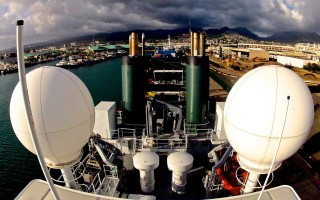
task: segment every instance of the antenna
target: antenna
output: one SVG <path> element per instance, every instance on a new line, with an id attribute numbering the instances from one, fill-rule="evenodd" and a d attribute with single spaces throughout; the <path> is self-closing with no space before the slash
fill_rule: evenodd
<path id="1" fill-rule="evenodd" d="M 146 34 L 142 33 L 142 50 L 141 55 L 144 56 L 145 54 L 145 35 Z"/>
<path id="2" fill-rule="evenodd" d="M 19 78 L 21 85 L 23 102 L 24 104 L 26 117 L 31 135 L 32 140 L 41 168 L 48 183 L 50 189 L 53 195 L 53 196 L 56 200 L 60 200 L 59 196 L 55 187 L 52 180 L 46 165 L 41 149 L 36 132 L 31 110 L 28 93 L 26 78 L 25 73 L 24 57 L 23 42 L 23 27 L 24 21 L 22 20 L 18 20 L 17 23 L 16 31 L 17 53 L 18 70 Z"/>
<path id="3" fill-rule="evenodd" d="M 132 41 L 131 40 L 131 33 L 129 36 L 129 56 L 133 55 L 132 54 L 132 49 L 131 45 Z"/>

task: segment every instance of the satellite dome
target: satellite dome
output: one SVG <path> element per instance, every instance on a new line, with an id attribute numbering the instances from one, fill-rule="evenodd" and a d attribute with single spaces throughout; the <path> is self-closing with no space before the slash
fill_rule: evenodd
<path id="1" fill-rule="evenodd" d="M 233 87 L 227 98 L 224 111 L 224 121 L 226 134 L 231 145 L 238 152 L 238 159 L 241 166 L 248 171 L 263 174 L 268 172 L 281 137 L 281 141 L 273 168 L 273 171 L 280 166 L 282 161 L 294 154 L 301 146 L 307 138 L 312 125 L 314 112 L 313 107 L 313 100 L 308 88 L 302 79 L 296 74 L 287 68 L 274 65 L 257 68 L 249 72 L 239 79 Z"/>
<path id="2" fill-rule="evenodd" d="M 87 88 L 79 78 L 67 70 L 56 67 L 42 67 L 34 70 L 26 75 L 29 97 L 35 128 L 39 141 L 43 155 L 48 166 L 54 168 L 58 168 L 61 166 L 75 163 L 79 160 L 82 154 L 82 149 L 93 131 L 94 121 L 94 106 L 92 98 Z M 10 115 L 11 121 L 15 134 L 23 145 L 34 154 L 35 151 L 30 134 L 23 104 L 20 81 L 15 88 L 12 95 L 10 105 Z"/>

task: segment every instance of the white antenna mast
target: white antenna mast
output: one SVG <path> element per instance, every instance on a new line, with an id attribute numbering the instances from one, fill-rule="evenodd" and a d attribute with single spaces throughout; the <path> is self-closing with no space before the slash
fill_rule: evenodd
<path id="1" fill-rule="evenodd" d="M 16 31 L 17 53 L 18 71 L 22 92 L 23 101 L 29 129 L 34 147 L 42 170 L 50 188 L 54 198 L 57 200 L 60 200 L 58 193 L 54 185 L 46 165 L 36 133 L 30 105 L 28 93 L 25 72 L 24 58 L 23 39 L 23 27 L 24 21 L 22 20 L 18 20 L 17 23 Z"/>

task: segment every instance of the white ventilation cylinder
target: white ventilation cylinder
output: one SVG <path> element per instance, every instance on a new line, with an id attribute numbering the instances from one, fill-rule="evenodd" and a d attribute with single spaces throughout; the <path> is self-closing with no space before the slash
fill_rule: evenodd
<path id="1" fill-rule="evenodd" d="M 187 175 L 188 171 L 192 168 L 193 164 L 193 156 L 188 153 L 184 152 L 175 152 L 171 154 L 170 154 L 167 159 L 167 164 L 170 171 L 172 171 L 172 191 L 181 194 L 185 193 L 185 190 L 187 182 Z"/>
<path id="2" fill-rule="evenodd" d="M 64 166 L 73 164 L 81 158 L 83 145 L 85 145 L 93 131 L 94 119 L 94 106 L 92 98 L 87 88 L 79 78 L 67 70 L 56 67 L 41 67 L 29 72 L 26 76 L 29 97 L 35 128 L 43 155 L 48 166 L 54 168 L 61 168 Z M 23 105 L 22 94 L 20 83 L 18 83 L 13 92 L 10 104 L 10 116 L 12 125 L 15 133 L 19 140 L 27 149 L 33 153 L 35 152 L 28 126 L 25 113 L 25 109 Z"/>
<path id="3" fill-rule="evenodd" d="M 136 154 L 135 154 L 133 158 L 133 161 L 134 167 L 140 171 L 140 178 L 141 190 L 146 193 L 150 193 L 150 192 L 154 191 L 155 187 L 154 170 L 155 169 L 159 166 L 159 157 L 156 153 L 152 152 L 140 152 Z"/>
<path id="4" fill-rule="evenodd" d="M 276 154 L 276 158 L 272 170 L 276 169 L 280 166 L 282 161 L 294 154 L 306 140 L 313 122 L 313 117 L 314 113 L 313 106 L 313 100 L 308 88 L 302 79 L 296 74 L 290 70 L 284 67 L 273 65 L 256 68 L 249 72 L 239 79 L 233 87 L 227 98 L 224 111 L 224 121 L 227 137 L 231 145 L 238 152 L 238 160 L 241 166 L 248 171 L 253 173 L 264 174 L 268 172 L 274 156 Z M 277 154 L 276 151 L 280 137 L 281 141 Z"/>

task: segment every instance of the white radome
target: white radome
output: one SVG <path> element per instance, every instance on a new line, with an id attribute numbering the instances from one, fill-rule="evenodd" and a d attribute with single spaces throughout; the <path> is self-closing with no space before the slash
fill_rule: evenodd
<path id="1" fill-rule="evenodd" d="M 228 96 L 226 101 L 224 113 L 224 121 L 226 133 L 229 141 L 232 146 L 238 154 L 238 159 L 241 166 L 248 171 L 261 174 L 266 173 L 269 169 L 276 151 L 279 140 L 282 134 L 281 143 L 273 167 L 273 171 L 280 166 L 282 161 L 294 154 L 301 146 L 307 138 L 313 122 L 314 111 L 313 108 L 313 99 L 307 86 L 299 76 L 290 70 L 284 67 L 273 65 L 256 68 L 249 72 L 239 79 L 233 87 Z"/>
<path id="2" fill-rule="evenodd" d="M 26 75 L 30 103 L 36 131 L 42 151 L 46 162 L 49 167 L 59 168 L 65 165 L 72 164 L 78 160 L 82 154 L 82 149 L 93 131 L 94 121 L 94 104 L 91 96 L 87 88 L 79 78 L 67 70 L 56 67 L 42 67 L 34 70 Z M 31 152 L 35 153 L 28 126 L 25 113 L 25 109 L 23 105 L 22 95 L 20 83 L 18 83 L 12 95 L 10 105 L 10 115 L 11 121 L 15 134 L 23 145 Z"/>

